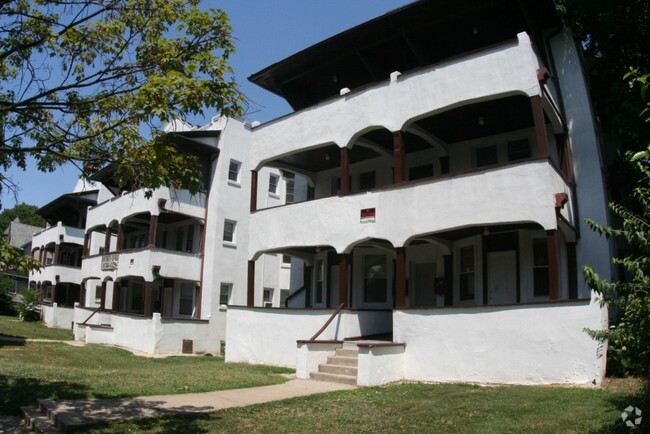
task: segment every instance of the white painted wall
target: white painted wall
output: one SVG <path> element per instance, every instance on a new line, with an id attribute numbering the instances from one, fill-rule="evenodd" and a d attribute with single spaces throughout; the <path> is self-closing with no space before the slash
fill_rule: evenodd
<path id="1" fill-rule="evenodd" d="M 258 212 L 251 216 L 249 256 L 253 257 L 258 252 L 289 246 L 309 246 L 330 245 L 340 252 L 346 251 L 353 243 L 369 238 L 378 238 L 387 240 L 395 246 L 402 246 L 414 235 L 432 233 L 466 226 L 521 222 L 536 222 L 547 229 L 555 229 L 557 225 L 555 209 L 555 194 L 570 190 L 561 177 L 549 163 L 544 161 L 529 161 L 513 165 L 438 181 L 338 197 L 326 198 Z M 360 223 L 360 211 L 365 208 L 376 208 L 376 223 Z M 468 209 L 482 212 L 468 212 Z"/>
<path id="2" fill-rule="evenodd" d="M 357 385 L 362 386 L 375 386 L 382 385 L 397 381 L 403 380 L 405 367 L 404 362 L 405 346 L 360 346 L 358 354 L 358 366 Z"/>
<path id="3" fill-rule="evenodd" d="M 344 147 L 357 135 L 371 126 L 381 126 L 393 131 L 400 130 L 406 122 L 448 108 L 465 101 L 487 99 L 500 95 L 520 94 L 531 96 L 541 94 L 536 72 L 540 64 L 526 34 L 518 34 L 518 41 L 476 53 L 466 57 L 400 76 L 396 82 L 390 83 L 387 76 L 384 83 L 325 102 L 258 127 L 253 132 L 252 168 L 260 167 L 267 161 L 295 151 L 329 143 Z"/>
<path id="4" fill-rule="evenodd" d="M 567 29 L 550 40 L 565 109 L 565 116 L 571 141 L 576 181 L 580 236 L 580 240 L 577 246 L 577 261 L 580 265 L 585 264 L 590 265 L 603 278 L 609 280 L 613 275 L 613 267 L 611 263 L 612 251 L 612 244 L 589 228 L 584 219 L 588 217 L 601 224 L 607 225 L 609 221 L 603 164 L 600 147 L 600 140 L 595 129 L 595 120 L 592 110 L 587 86 L 580 62 L 580 56 L 571 33 Z M 590 292 L 583 279 L 579 279 L 579 295 L 586 298 Z"/>
<path id="5" fill-rule="evenodd" d="M 419 381 L 534 384 L 564 383 L 569 384 L 600 384 L 604 374 L 606 349 L 584 332 L 584 328 L 597 329 L 607 326 L 606 311 L 600 308 L 596 302 L 583 301 L 534 305 L 394 311 L 394 341 L 406 344 L 404 356 L 404 378 Z"/>
<path id="6" fill-rule="evenodd" d="M 296 361 L 296 378 L 301 379 L 310 379 L 310 373 L 318 371 L 318 365 L 326 363 L 327 357 L 333 355 L 336 349 L 342 347 L 342 343 L 316 342 L 297 342 Z"/>
<path id="7" fill-rule="evenodd" d="M 41 319 L 47 326 L 52 327 L 66 329 L 73 329 L 74 313 L 74 308 L 64 307 L 59 307 L 57 303 L 53 303 L 52 305 L 41 305 Z"/>
<path id="8" fill-rule="evenodd" d="M 301 340 L 308 340 L 322 327 L 335 310 L 329 309 L 270 309 L 229 306 L 227 320 L 226 361 L 296 367 L 296 341 Z M 338 316 L 318 338 L 320 340 L 343 340 L 344 338 L 375 334 L 391 330 L 391 311 L 345 311 Z"/>

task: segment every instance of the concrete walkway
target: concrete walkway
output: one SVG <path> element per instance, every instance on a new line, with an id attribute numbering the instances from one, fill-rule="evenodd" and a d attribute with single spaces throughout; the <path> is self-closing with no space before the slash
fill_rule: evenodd
<path id="1" fill-rule="evenodd" d="M 54 425 L 63 431 L 70 427 L 89 425 L 101 422 L 112 423 L 133 419 L 140 419 L 173 415 L 212 412 L 223 409 L 245 406 L 334 391 L 355 389 L 356 386 L 334 383 L 294 379 L 282 384 L 224 391 L 116 399 L 78 400 L 39 400 L 39 408 L 41 416 L 47 414 Z M 27 416 L 36 416 L 33 411 L 25 411 Z"/>

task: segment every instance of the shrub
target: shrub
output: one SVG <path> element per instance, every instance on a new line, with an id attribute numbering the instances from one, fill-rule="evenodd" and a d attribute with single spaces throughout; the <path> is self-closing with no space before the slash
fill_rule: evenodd
<path id="1" fill-rule="evenodd" d="M 24 321 L 36 321 L 40 320 L 40 293 L 37 289 L 29 288 L 22 293 L 22 301 L 18 303 L 16 310 L 17 310 L 19 318 Z"/>

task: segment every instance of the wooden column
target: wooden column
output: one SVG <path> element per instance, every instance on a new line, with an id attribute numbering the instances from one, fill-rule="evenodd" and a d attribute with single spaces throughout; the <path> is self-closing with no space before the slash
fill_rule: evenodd
<path id="1" fill-rule="evenodd" d="M 118 230 L 117 235 L 116 246 L 115 250 L 119 252 L 120 251 L 124 249 L 124 225 L 120 223 L 119 225 L 118 223 Z"/>
<path id="2" fill-rule="evenodd" d="M 81 307 L 85 307 L 86 305 L 86 292 L 87 294 L 86 287 L 86 281 L 82 281 L 80 289 L 80 295 L 79 306 Z"/>
<path id="3" fill-rule="evenodd" d="M 56 243 L 54 249 L 52 264 L 53 265 L 58 265 L 59 263 L 60 245 L 59 243 Z"/>
<path id="4" fill-rule="evenodd" d="M 253 307 L 255 302 L 255 261 L 249 259 L 248 264 L 247 289 L 247 307 Z"/>
<path id="5" fill-rule="evenodd" d="M 156 215 L 152 214 L 150 218 L 149 232 L 148 237 L 148 248 L 152 248 L 156 247 L 156 241 L 157 227 L 158 215 Z"/>
<path id="6" fill-rule="evenodd" d="M 91 233 L 85 233 L 84 238 L 83 252 L 83 256 L 87 256 L 89 255 L 90 247 L 90 243 Z"/>
<path id="7" fill-rule="evenodd" d="M 107 289 L 107 282 L 105 281 L 103 281 L 101 285 L 101 293 L 100 306 L 100 310 L 105 310 L 106 295 Z"/>
<path id="8" fill-rule="evenodd" d="M 345 147 L 341 149 L 341 178 L 340 195 L 345 195 L 349 194 L 351 189 L 350 184 L 349 159 L 349 148 Z"/>
<path id="9" fill-rule="evenodd" d="M 251 170 L 251 182 L 250 205 L 250 213 L 257 211 L 257 201 L 258 179 L 258 172 L 254 170 Z"/>
<path id="10" fill-rule="evenodd" d="M 534 124 L 537 147 L 539 157 L 549 157 L 549 151 L 546 128 L 545 117 L 541 96 L 536 95 L 530 98 L 532 112 Z"/>
<path id="11" fill-rule="evenodd" d="M 111 234 L 111 230 L 109 226 L 107 226 L 106 229 L 106 231 L 104 243 L 104 254 L 106 254 L 110 253 L 110 246 Z"/>
<path id="12" fill-rule="evenodd" d="M 312 273 L 313 267 L 307 265 L 303 263 L 303 285 L 305 289 L 305 307 L 311 307 Z"/>
<path id="13" fill-rule="evenodd" d="M 406 251 L 405 247 L 398 247 L 396 250 L 396 273 L 395 280 L 396 284 L 395 299 L 395 309 L 401 309 L 406 307 L 406 299 L 405 301 L 406 293 Z"/>
<path id="14" fill-rule="evenodd" d="M 112 308 L 113 311 L 118 311 L 119 309 L 119 300 L 120 282 L 116 280 L 113 284 Z"/>
<path id="15" fill-rule="evenodd" d="M 39 258 L 38 260 L 41 265 L 44 265 L 46 256 L 44 246 L 41 246 L 40 250 L 39 248 Z"/>
<path id="16" fill-rule="evenodd" d="M 547 237 L 547 241 L 549 268 L 549 296 L 550 300 L 558 300 L 560 295 L 559 292 L 559 262 L 557 242 L 557 230 L 546 231 Z"/>
<path id="17" fill-rule="evenodd" d="M 349 254 L 339 254 L 339 304 L 343 303 L 345 308 L 349 307 L 348 298 L 348 272 Z"/>
<path id="18" fill-rule="evenodd" d="M 568 281 L 569 299 L 578 299 L 578 279 L 577 264 L 576 247 L 576 243 L 567 243 L 566 245 L 567 251 Z"/>
<path id="19" fill-rule="evenodd" d="M 153 299 L 152 294 L 153 284 L 152 282 L 148 282 L 146 281 L 144 285 L 144 315 L 147 316 L 152 316 L 152 301 Z"/>
<path id="20" fill-rule="evenodd" d="M 394 175 L 394 184 L 399 184 L 405 181 L 405 147 L 404 142 L 403 135 L 401 131 L 393 132 L 393 153 Z"/>

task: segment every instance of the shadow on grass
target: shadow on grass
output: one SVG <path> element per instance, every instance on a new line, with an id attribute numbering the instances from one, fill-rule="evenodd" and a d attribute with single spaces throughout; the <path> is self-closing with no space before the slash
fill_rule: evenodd
<path id="1" fill-rule="evenodd" d="M 13 378 L 0 374 L 0 415 L 19 415 L 21 406 L 37 406 L 37 400 L 42 398 L 55 399 L 74 399 L 87 398 L 89 388 L 81 384 L 62 381 L 55 381 L 49 382 L 32 378 Z"/>
<path id="2" fill-rule="evenodd" d="M 633 432 L 644 433 L 650 432 L 650 379 L 645 379 L 641 391 L 624 395 L 613 396 L 609 400 L 620 412 L 612 423 L 600 430 L 595 432 L 595 434 L 629 433 Z M 627 425 L 620 415 L 630 406 L 642 410 L 642 420 L 641 424 L 632 428 Z M 627 419 L 633 423 L 637 417 L 633 411 Z"/>
<path id="3" fill-rule="evenodd" d="M 0 348 L 4 347 L 15 346 L 24 346 L 27 341 L 24 337 L 8 335 L 0 333 Z"/>
<path id="4" fill-rule="evenodd" d="M 178 415 L 166 417 L 135 420 L 129 422 L 128 427 L 129 432 L 162 432 L 166 434 L 185 434 L 189 433 L 198 434 L 202 434 L 211 432 L 209 429 L 201 427 L 199 422 L 203 420 L 218 420 L 222 418 L 214 413 L 198 413 L 189 415 Z M 65 432 L 72 433 L 81 433 L 88 432 L 89 429 L 105 429 L 111 426 L 107 423 L 99 423 L 89 426 L 85 426 L 69 429 Z M 125 425 L 120 425 L 115 432 L 125 429 Z M 113 432 L 109 428 L 107 432 Z"/>

